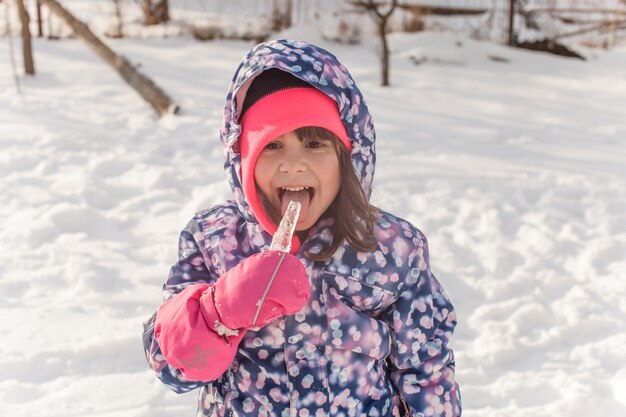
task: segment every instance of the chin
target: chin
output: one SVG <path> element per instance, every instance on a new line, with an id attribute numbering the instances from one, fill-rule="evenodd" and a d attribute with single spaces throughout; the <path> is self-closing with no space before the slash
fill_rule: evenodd
<path id="1" fill-rule="evenodd" d="M 308 230 L 312 225 L 308 225 L 308 223 L 302 223 L 296 225 L 295 230 L 296 231 L 300 232 Z"/>
<path id="2" fill-rule="evenodd" d="M 297 223 L 295 229 L 297 231 L 302 232 L 300 231 L 305 231 L 309 229 L 317 222 L 318 218 L 317 218 L 313 221 L 312 221 L 309 219 L 301 223 Z"/>

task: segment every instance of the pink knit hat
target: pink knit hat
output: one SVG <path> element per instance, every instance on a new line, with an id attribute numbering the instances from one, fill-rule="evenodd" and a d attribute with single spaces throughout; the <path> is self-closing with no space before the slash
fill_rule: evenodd
<path id="1" fill-rule="evenodd" d="M 241 164 L 241 174 L 244 196 L 257 220 L 264 230 L 273 235 L 277 227 L 265 211 L 258 195 L 254 178 L 254 171 L 257 159 L 267 144 L 278 137 L 302 127 L 311 126 L 325 128 L 337 136 L 347 149 L 351 152 L 352 146 L 340 117 L 337 103 L 331 98 L 307 83 L 286 72 L 276 69 L 271 69 L 265 71 L 255 78 L 246 94 L 241 113 L 242 132 L 240 138 Z M 296 250 L 300 243 L 292 242 L 292 252 Z"/>

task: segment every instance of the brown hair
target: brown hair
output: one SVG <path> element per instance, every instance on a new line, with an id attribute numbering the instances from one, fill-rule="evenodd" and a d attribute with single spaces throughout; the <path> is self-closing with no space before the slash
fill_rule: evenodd
<path id="1" fill-rule="evenodd" d="M 325 213 L 334 219 L 331 229 L 332 237 L 331 245 L 319 253 L 306 252 L 304 256 L 315 261 L 323 261 L 331 257 L 337 250 L 344 240 L 359 251 L 369 252 L 375 248 L 377 243 L 374 233 L 374 226 L 378 218 L 378 209 L 370 204 L 363 190 L 347 149 L 333 133 L 326 129 L 318 127 L 303 127 L 294 131 L 300 140 L 315 139 L 332 142 L 339 160 L 341 180 L 341 184 L 338 194 Z M 264 208 L 272 220 L 280 219 L 280 215 L 269 203 L 258 187 L 257 190 Z"/>

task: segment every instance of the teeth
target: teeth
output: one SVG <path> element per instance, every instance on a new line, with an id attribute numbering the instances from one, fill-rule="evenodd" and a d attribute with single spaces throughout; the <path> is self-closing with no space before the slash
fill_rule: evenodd
<path id="1" fill-rule="evenodd" d="M 292 191 L 296 192 L 311 188 L 307 186 L 301 186 L 299 187 L 280 187 L 284 190 L 288 191 Z"/>

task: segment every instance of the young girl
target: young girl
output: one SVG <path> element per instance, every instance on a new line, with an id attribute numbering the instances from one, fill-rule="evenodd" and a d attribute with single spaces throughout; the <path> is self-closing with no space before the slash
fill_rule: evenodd
<path id="1" fill-rule="evenodd" d="M 375 159 L 375 133 L 367 107 L 349 72 L 332 54 L 318 47 L 300 42 L 280 40 L 259 44 L 247 54 L 237 70 L 228 93 L 221 139 L 226 153 L 225 167 L 235 199 L 197 213 L 180 235 L 178 262 L 173 266 L 164 287 L 164 302 L 145 325 L 144 343 L 149 363 L 163 382 L 178 393 L 200 388 L 198 416 L 460 416 L 460 393 L 454 377 L 454 358 L 448 344 L 456 323 L 455 313 L 447 295 L 430 270 L 426 237 L 411 224 L 369 204 Z M 267 249 L 290 200 L 299 202 L 301 207 L 289 253 Z"/>

